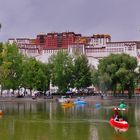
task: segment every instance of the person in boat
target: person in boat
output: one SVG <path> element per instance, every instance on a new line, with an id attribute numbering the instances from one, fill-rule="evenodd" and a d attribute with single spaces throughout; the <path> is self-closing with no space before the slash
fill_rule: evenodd
<path id="1" fill-rule="evenodd" d="M 79 98 L 78 96 L 77 101 L 81 101 L 80 96 Z"/>
<path id="2" fill-rule="evenodd" d="M 114 110 L 114 118 L 117 116 L 119 116 L 118 110 Z"/>
<path id="3" fill-rule="evenodd" d="M 116 121 L 123 121 L 124 120 L 122 116 L 120 115 L 121 116 L 117 115 L 116 115 L 114 119 Z"/>
<path id="4" fill-rule="evenodd" d="M 119 120 L 119 121 L 123 121 L 124 120 L 122 116 L 123 115 L 118 116 Z"/>
<path id="5" fill-rule="evenodd" d="M 115 110 L 114 115 L 114 120 L 119 121 L 119 114 L 117 110 Z"/>
<path id="6" fill-rule="evenodd" d="M 124 120 L 122 116 L 119 116 L 119 121 L 123 121 Z"/>
<path id="7" fill-rule="evenodd" d="M 117 114 L 114 119 L 115 121 L 119 121 L 119 116 Z"/>
<path id="8" fill-rule="evenodd" d="M 122 116 L 116 115 L 117 116 L 113 119 L 116 121 L 123 121 L 123 120 Z"/>
<path id="9" fill-rule="evenodd" d="M 66 103 L 70 103 L 70 100 L 67 100 Z"/>

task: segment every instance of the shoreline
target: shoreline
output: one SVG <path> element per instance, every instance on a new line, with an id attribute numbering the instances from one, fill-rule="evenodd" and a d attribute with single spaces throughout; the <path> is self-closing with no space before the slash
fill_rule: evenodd
<path id="1" fill-rule="evenodd" d="M 35 102 L 35 101 L 39 102 L 56 101 L 57 103 L 57 99 L 61 96 L 53 96 L 53 99 L 47 99 L 43 97 L 38 97 L 34 99 L 31 97 L 24 97 L 20 98 L 16 97 L 0 97 L 0 102 Z M 140 101 L 140 97 L 134 97 L 131 99 L 129 99 L 125 97 L 119 97 L 109 96 L 105 96 L 102 100 L 100 96 L 85 96 L 84 99 L 85 101 L 90 102 L 98 102 L 113 101 L 117 101 L 115 102 L 119 101 L 118 102 L 122 99 L 124 99 L 124 101 L 130 103 L 128 102 L 133 102 Z M 72 100 L 70 101 L 74 101 L 77 97 L 74 97 L 69 99 Z"/>

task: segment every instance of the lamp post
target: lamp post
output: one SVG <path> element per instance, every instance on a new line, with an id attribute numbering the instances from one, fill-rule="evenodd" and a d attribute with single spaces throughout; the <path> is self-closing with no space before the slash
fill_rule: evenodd
<path id="1" fill-rule="evenodd" d="M 2 27 L 1 23 L 0 22 L 0 31 Z"/>

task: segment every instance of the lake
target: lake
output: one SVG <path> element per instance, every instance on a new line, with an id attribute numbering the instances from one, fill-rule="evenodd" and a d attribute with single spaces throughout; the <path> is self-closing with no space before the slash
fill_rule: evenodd
<path id="1" fill-rule="evenodd" d="M 110 126 L 109 121 L 110 118 L 113 114 L 113 107 L 118 104 L 118 100 L 100 100 L 98 101 L 94 99 L 89 101 L 86 105 L 76 105 L 72 107 L 68 108 L 64 108 L 56 101 L 44 100 L 46 101 L 34 101 L 26 102 L 22 101 L 16 102 L 0 102 L 0 108 L 4 111 L 4 115 L 0 116 L 0 139 L 3 140 L 140 140 L 140 100 L 134 101 L 126 101 L 129 107 L 128 112 L 123 114 L 127 120 L 129 124 L 129 129 L 125 132 L 119 132 L 121 131 Z M 99 106 L 96 106 L 96 102 L 100 104 Z"/>

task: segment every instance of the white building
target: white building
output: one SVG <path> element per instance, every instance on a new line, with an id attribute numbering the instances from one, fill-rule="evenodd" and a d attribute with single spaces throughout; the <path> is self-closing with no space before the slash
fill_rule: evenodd
<path id="1" fill-rule="evenodd" d="M 44 49 L 43 46 L 39 45 L 36 45 L 31 39 L 23 38 L 11 39 L 7 40 L 12 44 L 13 43 L 17 43 L 17 47 L 18 46 L 21 53 L 27 56 L 31 57 L 35 57 L 36 59 L 47 63 L 50 56 L 57 53 L 60 50 L 67 51 L 71 54 L 75 54 L 77 53 L 84 54 L 86 55 L 88 59 L 90 64 L 97 68 L 98 62 L 99 64 L 99 59 L 106 57 L 112 53 L 115 54 L 125 53 L 137 58 L 139 65 L 140 63 L 140 41 L 129 41 L 115 42 L 111 42 L 111 38 L 110 35 L 100 34 L 102 35 L 96 34 L 98 35 L 94 35 L 91 37 L 81 37 L 81 40 L 79 40 L 71 45 L 69 45 L 67 49 L 65 48 L 54 48 Z"/>
<path id="2" fill-rule="evenodd" d="M 71 53 L 74 53 L 75 51 L 79 51 L 79 53 L 84 54 L 86 55 L 88 59 L 90 64 L 94 66 L 96 68 L 99 63 L 99 59 L 101 59 L 110 55 L 111 54 L 118 54 L 125 53 L 130 55 L 131 56 L 136 57 L 139 64 L 140 66 L 140 42 L 134 41 L 129 41 L 125 42 L 109 42 L 105 45 L 104 46 L 97 44 L 99 45 L 81 45 L 77 44 L 77 47 L 75 44 L 70 46 L 69 47 L 68 51 Z"/>

